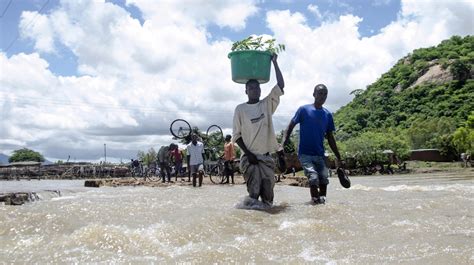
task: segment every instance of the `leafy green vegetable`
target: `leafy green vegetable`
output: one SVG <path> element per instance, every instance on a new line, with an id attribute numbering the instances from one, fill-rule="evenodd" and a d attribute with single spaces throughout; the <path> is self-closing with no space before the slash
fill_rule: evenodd
<path id="1" fill-rule="evenodd" d="M 275 44 L 276 40 L 275 39 L 271 39 L 263 40 L 263 36 L 254 36 L 252 35 L 245 39 L 237 42 L 233 43 L 231 50 L 233 51 L 252 50 L 266 51 L 277 54 L 285 50 L 285 45 L 281 44 Z"/>

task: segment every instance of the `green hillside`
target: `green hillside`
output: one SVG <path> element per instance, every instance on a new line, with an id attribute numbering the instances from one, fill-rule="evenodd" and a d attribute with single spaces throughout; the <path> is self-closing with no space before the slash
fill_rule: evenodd
<path id="1" fill-rule="evenodd" d="M 418 49 L 401 59 L 387 72 L 365 90 L 356 90 L 352 92 L 355 96 L 352 102 L 341 108 L 335 115 L 335 121 L 338 128 L 337 137 L 342 144 L 342 150 L 351 153 L 357 152 L 356 147 L 361 148 L 367 146 L 367 141 L 372 142 L 373 148 L 398 149 L 399 153 L 406 154 L 408 149 L 425 148 L 439 148 L 446 154 L 457 156 L 459 152 L 472 151 L 472 146 L 459 144 L 455 139 L 456 130 L 463 128 L 469 128 L 467 121 L 469 115 L 474 115 L 474 82 L 473 78 L 474 50 L 474 36 L 467 36 L 463 38 L 455 36 L 434 47 Z M 472 132 L 473 127 L 466 135 Z"/>

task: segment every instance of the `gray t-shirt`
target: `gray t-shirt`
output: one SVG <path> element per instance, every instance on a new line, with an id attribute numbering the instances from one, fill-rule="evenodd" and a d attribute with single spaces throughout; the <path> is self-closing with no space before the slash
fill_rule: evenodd
<path id="1" fill-rule="evenodd" d="M 273 125 L 272 116 L 280 102 L 280 97 L 284 93 L 276 84 L 267 97 L 254 104 L 242 103 L 237 106 L 234 113 L 233 124 L 233 140 L 234 142 L 241 137 L 248 150 L 256 154 L 262 154 L 274 152 L 278 149 L 278 145 L 275 134 Z"/>

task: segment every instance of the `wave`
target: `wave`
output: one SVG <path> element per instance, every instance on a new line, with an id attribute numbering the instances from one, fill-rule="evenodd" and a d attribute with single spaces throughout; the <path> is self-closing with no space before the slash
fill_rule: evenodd
<path id="1" fill-rule="evenodd" d="M 384 187 L 375 187 L 365 186 L 360 184 L 356 184 L 351 187 L 352 190 L 361 190 L 365 191 L 380 190 L 393 192 L 400 191 L 418 191 L 422 192 L 433 191 L 444 191 L 459 192 L 474 193 L 474 185 L 453 184 L 449 185 L 428 185 L 424 186 L 418 185 L 395 185 Z"/>

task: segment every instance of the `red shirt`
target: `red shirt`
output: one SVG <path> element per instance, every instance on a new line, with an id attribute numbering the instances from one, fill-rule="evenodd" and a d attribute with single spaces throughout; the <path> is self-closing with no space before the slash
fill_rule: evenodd
<path id="1" fill-rule="evenodd" d="M 170 153 L 172 156 L 175 162 L 176 161 L 182 161 L 182 156 L 180 151 L 178 150 L 180 149 L 173 149 L 175 150 L 171 150 Z"/>

